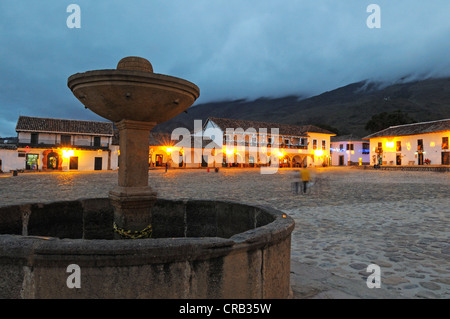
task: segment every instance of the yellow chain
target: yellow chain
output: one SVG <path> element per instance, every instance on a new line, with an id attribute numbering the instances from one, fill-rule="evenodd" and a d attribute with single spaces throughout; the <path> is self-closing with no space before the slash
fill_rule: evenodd
<path id="1" fill-rule="evenodd" d="M 152 234 L 152 226 L 151 224 L 147 226 L 147 227 L 140 231 L 134 231 L 134 232 L 130 230 L 127 231 L 121 228 L 117 227 L 116 223 L 113 224 L 114 230 L 115 232 L 119 234 L 122 238 L 130 239 L 134 239 L 151 238 Z"/>

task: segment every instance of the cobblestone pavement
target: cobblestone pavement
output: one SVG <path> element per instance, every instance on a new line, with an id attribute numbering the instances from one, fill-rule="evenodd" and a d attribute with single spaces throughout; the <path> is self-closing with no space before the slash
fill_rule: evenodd
<path id="1" fill-rule="evenodd" d="M 292 237 L 292 260 L 297 266 L 292 269 L 292 278 L 309 275 L 297 270 L 303 264 L 313 277 L 313 269 L 345 280 L 336 284 L 366 290 L 378 290 L 379 295 L 394 296 L 402 298 L 450 298 L 450 173 L 363 170 L 351 168 L 322 168 L 311 171 L 319 181 L 308 195 L 296 195 L 291 192 L 290 184 L 294 179 L 295 169 L 281 169 L 274 175 L 261 175 L 259 169 L 221 169 L 218 173 L 195 169 L 183 170 L 150 170 L 149 184 L 158 191 L 159 197 L 170 198 L 223 199 L 270 206 L 288 213 L 297 222 Z M 29 202 L 43 202 L 91 197 L 106 197 L 110 189 L 117 184 L 117 172 L 25 173 L 15 177 L 0 174 L 0 206 Z M 351 292 L 327 295 L 322 282 L 317 281 L 318 286 L 305 291 L 302 285 L 315 285 L 306 280 L 293 288 L 299 297 L 309 297 L 313 295 L 326 298 L 351 296 Z M 368 289 L 366 285 L 366 267 L 373 262 L 381 267 L 381 289 Z M 321 279 L 330 276 L 319 275 Z"/>

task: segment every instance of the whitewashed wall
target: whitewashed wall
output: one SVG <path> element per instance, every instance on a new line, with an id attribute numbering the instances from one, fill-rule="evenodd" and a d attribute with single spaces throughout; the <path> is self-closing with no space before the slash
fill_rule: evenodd
<path id="1" fill-rule="evenodd" d="M 418 138 L 423 140 L 423 154 L 424 159 L 430 159 L 432 165 L 441 165 L 441 152 L 450 150 L 442 150 L 442 137 L 450 137 L 450 131 L 442 132 L 417 135 L 393 137 L 371 138 L 370 141 L 370 148 L 371 164 L 373 164 L 373 156 L 377 154 L 375 152 L 379 142 L 381 142 L 383 147 L 383 162 L 388 165 L 391 164 L 395 165 L 397 153 L 402 156 L 402 165 L 418 165 L 417 142 Z M 401 140 L 401 151 L 396 152 L 396 142 Z M 387 147 L 386 142 L 393 143 L 393 147 Z"/>

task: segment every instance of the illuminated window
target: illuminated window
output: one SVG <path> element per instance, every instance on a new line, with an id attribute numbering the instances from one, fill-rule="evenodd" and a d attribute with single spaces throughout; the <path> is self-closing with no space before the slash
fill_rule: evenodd
<path id="1" fill-rule="evenodd" d="M 316 150 L 317 148 L 317 140 L 315 139 L 313 139 L 313 150 Z"/>
<path id="2" fill-rule="evenodd" d="M 423 139 L 418 139 L 417 142 L 417 151 L 421 151 L 425 150 L 423 148 Z"/>
<path id="3" fill-rule="evenodd" d="M 396 144 L 396 151 L 398 152 L 402 150 L 401 145 L 401 141 L 397 141 Z"/>
<path id="4" fill-rule="evenodd" d="M 365 155 L 370 153 L 370 147 L 369 143 L 363 143 L 362 146 L 362 154 L 366 154 Z"/>
<path id="5" fill-rule="evenodd" d="M 449 138 L 447 137 L 443 137 L 442 140 L 442 149 L 449 149 Z"/>

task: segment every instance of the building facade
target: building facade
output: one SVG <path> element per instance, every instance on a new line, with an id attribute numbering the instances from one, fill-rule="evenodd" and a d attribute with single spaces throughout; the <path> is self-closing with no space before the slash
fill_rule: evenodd
<path id="1" fill-rule="evenodd" d="M 117 168 L 118 145 L 113 145 L 113 124 L 109 122 L 86 121 L 20 116 L 16 125 L 17 141 L 15 145 L 3 145 L 0 149 L 0 159 L 2 163 L 2 170 L 6 172 L 12 170 L 42 171 L 61 170 L 86 171 L 91 170 L 104 170 Z"/>
<path id="2" fill-rule="evenodd" d="M 183 136 L 175 134 L 151 132 L 149 140 L 149 168 L 167 167 L 176 168 L 224 167 L 255 167 L 275 165 L 279 167 L 326 166 L 331 165 L 331 137 L 336 134 L 310 124 L 302 126 L 263 122 L 218 118 L 210 118 L 195 131 L 191 132 L 182 128 Z M 0 170 L 7 172 L 15 170 L 34 171 L 51 171 L 56 170 L 69 171 L 114 170 L 119 168 L 119 133 L 111 122 L 99 122 L 19 116 L 16 128 L 17 136 L 9 143 L 0 140 Z"/>
<path id="3" fill-rule="evenodd" d="M 331 138 L 331 166 L 336 166 L 366 165 L 370 165 L 370 143 L 358 137 L 355 137 L 351 135 L 345 136 L 337 136 Z"/>
<path id="4" fill-rule="evenodd" d="M 275 123 L 243 120 L 209 117 L 202 127 L 202 136 L 215 143 L 205 147 L 213 152 L 204 159 L 209 165 L 230 167 L 231 166 L 243 167 L 268 166 L 275 162 L 281 167 L 320 166 L 327 166 L 330 162 L 330 137 L 336 135 L 327 130 L 311 125 L 303 126 Z M 214 162 L 207 158 L 212 157 Z"/>
<path id="5" fill-rule="evenodd" d="M 384 130 L 377 132 L 366 137 L 364 139 L 370 141 L 370 152 L 371 164 L 386 165 L 424 165 L 428 164 L 435 165 L 450 165 L 450 151 L 449 147 L 450 131 L 450 119 L 441 120 L 403 125 L 390 127 Z"/>

